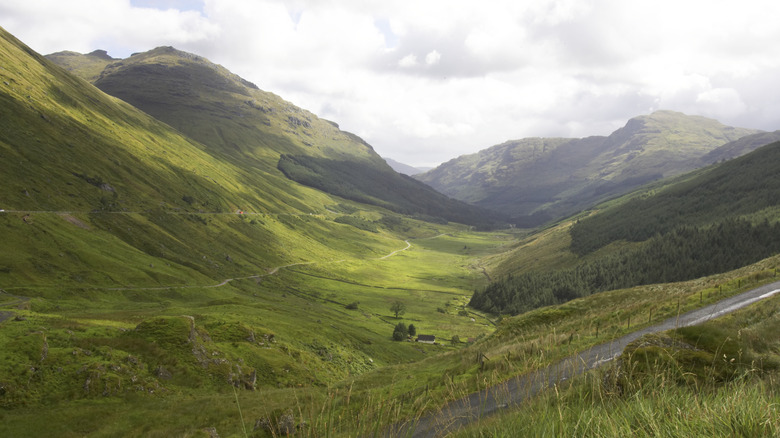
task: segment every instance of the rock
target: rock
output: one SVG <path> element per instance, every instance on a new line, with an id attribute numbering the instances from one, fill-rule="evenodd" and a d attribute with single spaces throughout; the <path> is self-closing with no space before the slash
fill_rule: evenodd
<path id="1" fill-rule="evenodd" d="M 162 366 L 158 366 L 155 370 L 154 372 L 157 377 L 164 380 L 168 380 L 172 378 L 172 373 Z"/>
<path id="2" fill-rule="evenodd" d="M 208 427 L 201 430 L 210 438 L 220 438 L 218 433 L 215 427 Z"/>
<path id="3" fill-rule="evenodd" d="M 279 417 L 277 426 L 277 430 L 280 435 L 293 435 L 295 431 L 295 420 L 293 414 L 288 412 L 284 414 Z"/>
<path id="4" fill-rule="evenodd" d="M 265 431 L 271 433 L 273 433 L 274 429 L 271 424 L 270 420 L 266 418 L 262 418 L 256 420 L 253 431 L 257 431 L 260 430 Z"/>
<path id="5" fill-rule="evenodd" d="M 245 389 L 250 390 L 256 390 L 257 374 L 255 369 L 251 373 L 246 376 L 243 382 Z"/>
<path id="6" fill-rule="evenodd" d="M 289 410 L 280 414 L 279 411 L 275 411 L 271 418 L 261 418 L 255 421 L 254 431 L 262 430 L 269 433 L 274 436 L 290 436 L 295 434 L 296 427 L 295 418 L 292 411 Z"/>

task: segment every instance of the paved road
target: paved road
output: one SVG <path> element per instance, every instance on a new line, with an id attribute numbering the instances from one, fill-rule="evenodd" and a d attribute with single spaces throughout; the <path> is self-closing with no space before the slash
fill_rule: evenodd
<path id="1" fill-rule="evenodd" d="M 517 377 L 501 384 L 452 402 L 444 406 L 441 413 L 419 419 L 415 424 L 398 425 L 388 431 L 387 436 L 430 437 L 438 437 L 454 431 L 480 418 L 494 414 L 502 410 L 518 404 L 555 384 L 607 363 L 619 355 L 628 344 L 646 334 L 665 331 L 680 327 L 696 325 L 731 312 L 776 294 L 780 292 L 780 281 L 723 300 L 711 305 L 669 319 L 659 324 L 644 328 L 607 343 L 601 344 L 533 373 Z"/>

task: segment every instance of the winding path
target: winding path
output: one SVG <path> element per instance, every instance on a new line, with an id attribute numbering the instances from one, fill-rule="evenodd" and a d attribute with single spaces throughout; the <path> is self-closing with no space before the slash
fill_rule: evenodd
<path id="1" fill-rule="evenodd" d="M 405 243 L 408 245 L 404 248 L 399 250 L 394 251 L 387 255 L 379 258 L 379 260 L 387 259 L 388 258 L 400 252 L 408 250 L 410 247 L 411 249 L 411 243 L 407 240 L 405 240 Z"/>
<path id="2" fill-rule="evenodd" d="M 317 264 L 322 262 L 298 262 L 271 268 L 266 274 L 258 274 L 242 277 L 227 278 L 216 284 L 208 285 L 174 285 L 170 286 L 136 287 L 132 286 L 120 287 L 92 287 L 86 289 L 96 290 L 119 291 L 130 291 L 137 290 L 148 291 L 159 290 L 182 289 L 207 288 L 216 288 L 225 286 L 234 281 L 248 279 L 257 279 L 276 274 L 281 269 L 296 266 Z M 0 289 L 0 293 L 5 293 L 16 298 L 17 301 L 10 303 L 0 304 L 3 307 L 17 306 L 29 300 L 30 298 L 13 295 Z M 406 239 L 406 247 L 392 252 L 385 256 L 375 259 L 382 260 L 392 256 L 402 251 L 410 249 L 412 244 Z M 0 311 L 0 323 L 1 323 L 13 316 L 15 312 L 7 311 Z M 330 261 L 327 263 L 338 263 L 346 260 L 337 260 L 335 261 Z"/>
<path id="3" fill-rule="evenodd" d="M 728 298 L 715 303 L 666 320 L 659 324 L 644 328 L 604 344 L 598 345 L 535 372 L 514 378 L 503 383 L 446 404 L 439 413 L 421 418 L 412 423 L 396 425 L 386 432 L 386 436 L 405 436 L 418 438 L 443 436 L 479 419 L 518 405 L 547 388 L 609 362 L 618 356 L 628 344 L 644 335 L 699 324 L 737 310 L 759 301 L 780 293 L 780 281 Z"/>

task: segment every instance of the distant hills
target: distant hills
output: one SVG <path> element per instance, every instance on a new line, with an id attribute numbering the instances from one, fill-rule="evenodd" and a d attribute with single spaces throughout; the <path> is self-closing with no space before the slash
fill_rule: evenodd
<path id="1" fill-rule="evenodd" d="M 427 167 L 423 168 L 415 167 L 384 157 L 385 160 L 389 166 L 399 173 L 411 176 L 419 174 L 434 169 L 431 167 Z"/>
<path id="2" fill-rule="evenodd" d="M 645 188 L 638 192 L 610 202 L 610 206 L 602 206 L 594 213 L 576 220 L 569 230 L 571 251 L 579 257 L 576 263 L 569 268 L 550 271 L 525 272 L 500 278 L 473 296 L 469 305 L 488 312 L 517 314 L 539 307 L 558 304 L 594 293 L 643 285 L 684 281 L 730 271 L 757 262 L 780 252 L 780 224 L 777 220 L 780 206 L 780 174 L 776 171 L 780 158 L 780 141 L 763 146 L 741 157 Z"/>
<path id="3" fill-rule="evenodd" d="M 415 178 L 427 183 L 443 193 L 458 199 L 512 215 L 517 225 L 534 226 L 552 219 L 564 217 L 610 197 L 621 194 L 648 182 L 680 174 L 714 162 L 740 155 L 779 138 L 778 133 L 764 133 L 756 130 L 726 126 L 715 120 L 669 111 L 658 111 L 652 114 L 636 117 L 608 136 L 596 136 L 578 139 L 562 138 L 531 138 L 509 141 L 470 155 L 461 156 Z M 756 135 L 743 142 L 736 141 L 748 135 Z"/>

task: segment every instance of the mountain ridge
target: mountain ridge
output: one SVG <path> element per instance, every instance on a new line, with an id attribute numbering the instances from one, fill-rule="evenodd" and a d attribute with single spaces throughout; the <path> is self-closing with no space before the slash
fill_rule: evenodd
<path id="1" fill-rule="evenodd" d="M 393 299 L 416 300 L 407 312 L 427 331 L 443 335 L 454 326 L 473 337 L 489 331 L 488 325 L 468 323 L 454 313 L 436 313 L 436 307 L 463 295 L 483 277 L 470 269 L 465 256 L 452 249 L 465 246 L 461 236 L 469 227 L 424 222 L 381 208 L 344 199 L 291 181 L 276 167 L 282 151 L 300 154 L 311 149 L 317 158 L 352 156 L 369 164 L 380 159 L 358 136 L 339 132 L 332 122 L 320 121 L 297 107 L 262 111 L 245 103 L 275 99 L 233 81 L 216 85 L 250 94 L 232 93 L 244 113 L 272 133 L 238 149 L 232 146 L 246 131 L 219 136 L 217 128 L 200 131 L 204 140 L 222 139 L 221 143 L 204 143 L 120 99 L 106 93 L 40 55 L 0 27 L 0 213 L 4 249 L 0 255 L 0 406 L 19 415 L 19 407 L 80 400 L 91 406 L 115 396 L 123 408 L 140 406 L 158 395 L 175 400 L 183 392 L 210 399 L 225 390 L 240 389 L 245 397 L 262 397 L 256 388 L 268 388 L 283 394 L 305 385 L 314 390 L 385 365 L 423 358 L 427 352 L 390 340 L 392 326 L 386 321 L 387 303 Z M 157 92 L 203 92 L 201 123 L 232 113 L 233 108 L 213 99 L 216 90 L 181 90 L 175 81 L 157 85 Z M 412 252 L 410 240 L 425 237 L 446 241 L 407 260 L 399 250 Z M 31 361 L 27 353 L 39 347 L 42 340 L 46 353 Z M 449 262 L 422 270 L 413 264 L 441 263 L 436 254 Z M 234 115 L 235 126 L 255 126 Z M 308 138 L 323 138 L 321 145 L 305 145 Z M 434 277 L 444 273 L 455 280 L 442 283 Z M 13 371 L 34 362 L 23 375 Z M 494 244 L 478 244 L 482 252 Z M 3 435 L 42 435 L 28 432 Z"/>
<path id="2" fill-rule="evenodd" d="M 411 166 L 392 159 L 387 157 L 383 157 L 384 159 L 396 172 L 411 176 L 428 171 L 432 169 L 432 167 L 425 167 L 423 168 Z"/>
<path id="3" fill-rule="evenodd" d="M 256 173 L 253 178 L 259 178 L 281 190 L 289 179 L 331 194 L 387 208 L 394 211 L 437 220 L 453 221 L 480 226 L 493 226 L 503 221 L 492 218 L 494 213 L 446 197 L 420 182 L 398 174 L 362 139 L 354 134 L 340 130 L 337 123 L 325 120 L 270 93 L 200 56 L 166 46 L 135 54 L 125 59 L 107 63 L 102 71 L 94 80 L 94 85 L 106 93 L 121 99 L 142 110 L 205 145 L 211 153 L 240 166 L 250 165 Z M 78 71 L 78 58 L 90 65 L 92 55 L 69 55 L 69 63 Z"/>
<path id="4" fill-rule="evenodd" d="M 608 136 L 594 136 L 576 139 L 560 138 L 530 138 L 509 141 L 483 150 L 475 154 L 458 157 L 430 171 L 414 177 L 451 196 L 481 206 L 510 214 L 533 225 L 574 213 L 588 206 L 653 180 L 676 175 L 701 166 L 700 158 L 720 146 L 744 136 L 762 132 L 757 130 L 725 126 L 715 120 L 671 111 L 657 111 L 651 114 L 632 118 L 623 126 Z"/>

